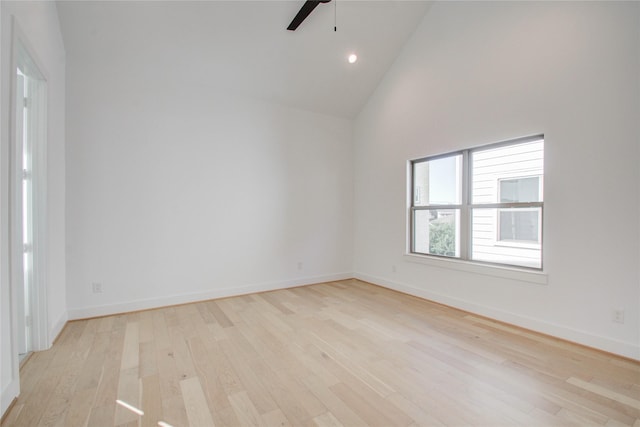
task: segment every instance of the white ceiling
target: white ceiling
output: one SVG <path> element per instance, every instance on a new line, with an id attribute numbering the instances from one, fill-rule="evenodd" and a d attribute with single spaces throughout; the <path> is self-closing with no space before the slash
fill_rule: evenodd
<path id="1" fill-rule="evenodd" d="M 294 33 L 285 29 L 305 1 L 58 1 L 58 10 L 69 66 L 85 60 L 103 66 L 125 63 L 133 78 L 143 78 L 144 74 L 137 73 L 172 75 L 193 82 L 206 82 L 214 88 L 317 112 L 351 118 L 359 112 L 427 10 L 429 2 L 388 0 L 368 1 L 341 0 L 319 5 Z M 356 52 L 360 60 L 352 66 L 346 59 L 350 52 Z M 334 11 L 337 17 L 337 32 L 334 32 Z"/>

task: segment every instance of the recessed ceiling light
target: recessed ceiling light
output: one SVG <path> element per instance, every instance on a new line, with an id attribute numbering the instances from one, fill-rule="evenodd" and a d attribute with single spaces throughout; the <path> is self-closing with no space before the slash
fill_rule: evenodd
<path id="1" fill-rule="evenodd" d="M 353 53 L 348 56 L 348 61 L 351 65 L 352 64 L 356 62 L 358 58 L 357 55 Z"/>

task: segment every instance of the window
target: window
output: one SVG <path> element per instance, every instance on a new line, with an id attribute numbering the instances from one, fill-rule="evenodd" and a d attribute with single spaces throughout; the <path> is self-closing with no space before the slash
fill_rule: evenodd
<path id="1" fill-rule="evenodd" d="M 410 166 L 411 199 L 410 210 L 410 253 L 538 269 L 542 269 L 542 229 L 544 141 L 542 135 L 411 161 Z"/>
<path id="2" fill-rule="evenodd" d="M 462 178 L 462 154 L 453 154 L 414 164 L 413 170 L 414 182 L 414 205 L 418 208 L 415 212 L 413 223 L 417 233 L 422 239 L 414 239 L 413 252 L 445 256 L 460 257 L 460 223 L 462 204 L 461 182 Z"/>

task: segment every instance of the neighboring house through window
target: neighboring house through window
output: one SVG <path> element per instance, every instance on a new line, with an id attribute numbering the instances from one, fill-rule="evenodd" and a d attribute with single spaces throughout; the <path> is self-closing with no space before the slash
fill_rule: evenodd
<path id="1" fill-rule="evenodd" d="M 531 209 L 522 208 L 517 210 L 511 209 L 500 209 L 498 220 L 499 224 L 498 231 L 498 241 L 505 242 L 539 243 L 541 238 L 540 233 L 541 230 L 540 225 L 539 211 L 535 208 Z M 505 179 L 499 180 L 499 185 L 500 203 L 536 202 L 540 200 L 541 180 L 539 176 L 510 179 Z"/>

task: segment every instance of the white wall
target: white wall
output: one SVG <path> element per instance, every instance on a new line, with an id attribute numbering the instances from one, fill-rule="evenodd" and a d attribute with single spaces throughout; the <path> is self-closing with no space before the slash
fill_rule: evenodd
<path id="1" fill-rule="evenodd" d="M 353 227 L 352 142 L 352 122 L 216 92 L 209 81 L 188 72 L 193 67 L 215 67 L 215 59 L 194 51 L 194 64 L 175 64 L 179 71 L 154 66 L 154 60 L 142 51 L 137 59 L 97 55 L 91 59 L 69 56 L 67 66 L 67 239 L 68 303 L 71 319 L 295 285 L 351 276 Z M 92 293 L 92 283 L 102 283 L 103 293 Z"/>
<path id="2" fill-rule="evenodd" d="M 587 2 L 538 2 L 534 3 L 440 2 L 434 4 L 356 121 L 355 126 L 355 268 L 357 277 L 475 312 L 640 360 L 639 202 L 640 44 L 640 7 L 639 3 Z M 404 256 L 406 241 L 406 161 L 411 159 L 538 133 L 545 133 L 545 206 L 544 261 L 547 285 L 470 273 L 454 269 L 411 262 Z M 612 323 L 612 309 L 625 308 L 625 324 Z"/>
<path id="3" fill-rule="evenodd" d="M 9 119 L 11 68 L 11 46 L 12 40 L 11 17 L 15 15 L 15 20 L 27 39 L 47 79 L 48 87 L 48 123 L 47 144 L 48 148 L 47 177 L 48 200 L 46 213 L 48 220 L 47 250 L 48 262 L 45 278 L 47 288 L 48 328 L 49 341 L 53 340 L 66 321 L 65 232 L 64 211 L 65 183 L 65 53 L 55 3 L 46 1 L 20 2 L 2 1 L 0 5 L 1 33 L 1 95 L 2 102 L 0 128 L 0 229 L 1 243 L 0 250 L 1 336 L 1 352 L 0 356 L 2 393 L 0 413 L 4 412 L 19 390 L 17 363 L 17 354 L 11 335 L 11 316 L 9 303 L 11 299 L 9 276 L 9 161 L 10 126 Z"/>

